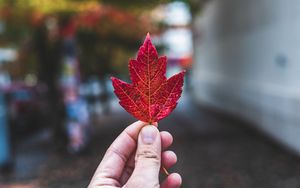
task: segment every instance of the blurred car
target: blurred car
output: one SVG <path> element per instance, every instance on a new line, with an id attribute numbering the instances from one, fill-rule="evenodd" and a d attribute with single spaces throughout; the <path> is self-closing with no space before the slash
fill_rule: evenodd
<path id="1" fill-rule="evenodd" d="M 27 85 L 19 82 L 20 83 L 13 83 L 10 87 L 6 89 L 5 93 L 7 98 L 8 114 L 9 123 L 11 127 L 12 133 L 16 133 L 18 135 L 22 135 L 39 129 L 46 124 L 45 120 L 47 116 L 47 102 L 45 98 L 46 90 L 47 92 L 46 86 L 39 84 L 32 86 Z"/>

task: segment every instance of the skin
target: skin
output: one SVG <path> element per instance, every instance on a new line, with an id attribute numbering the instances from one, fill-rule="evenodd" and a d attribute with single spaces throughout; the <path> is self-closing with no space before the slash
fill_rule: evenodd
<path id="1" fill-rule="evenodd" d="M 161 166 L 167 169 L 173 166 L 177 161 L 177 157 L 174 152 L 167 150 L 174 140 L 171 134 L 165 131 L 159 132 L 156 122 L 154 126 L 140 121 L 138 121 L 128 126 L 120 135 L 119 135 L 106 152 L 93 177 L 88 188 L 115 188 L 119 187 L 130 188 L 179 188 L 182 182 L 180 174 L 174 173 L 170 173 L 160 184 L 159 179 L 159 174 L 161 171 Z"/>

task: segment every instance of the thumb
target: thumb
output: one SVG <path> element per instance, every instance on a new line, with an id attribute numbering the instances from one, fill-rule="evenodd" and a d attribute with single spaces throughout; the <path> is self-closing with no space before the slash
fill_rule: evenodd
<path id="1" fill-rule="evenodd" d="M 130 178 L 127 183 L 128 187 L 134 187 L 136 188 L 141 187 L 145 188 L 152 187 L 150 188 L 159 187 L 159 175 L 161 163 L 161 139 L 159 131 L 155 126 L 151 125 L 147 125 L 141 129 L 138 139 L 138 143 L 137 148 L 135 159 L 136 160 L 135 164 L 135 168 Z"/>

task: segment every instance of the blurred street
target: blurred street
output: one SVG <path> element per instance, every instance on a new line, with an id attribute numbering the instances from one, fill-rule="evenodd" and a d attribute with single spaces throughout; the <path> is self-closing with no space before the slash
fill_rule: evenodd
<path id="1" fill-rule="evenodd" d="M 178 161 L 170 171 L 181 173 L 183 181 L 182 188 L 300 188 L 300 88 L 299 84 L 300 76 L 300 21 L 300 1 L 262 0 L 156 0 L 148 1 L 130 0 L 1 0 L 0 5 L 0 188 L 82 188 L 87 186 L 106 150 L 116 137 L 130 124 L 136 121 L 133 116 L 148 122 L 159 121 L 159 129 L 169 131 L 174 137 L 174 142 L 170 149 L 177 153 Z M 175 110 L 166 119 L 158 120 L 167 112 L 171 112 L 181 90 L 183 80 L 183 93 Z M 128 83 L 112 84 L 112 76 Z M 122 101 L 122 105 L 131 109 L 132 116 L 121 107 L 117 97 Z M 169 77 L 184 71 L 179 76 Z"/>
<path id="2" fill-rule="evenodd" d="M 263 188 L 267 187 L 278 188 L 284 187 L 295 188 L 300 186 L 300 177 L 299 173 L 300 167 L 299 158 L 290 153 L 249 127 L 247 123 L 227 115 L 202 107 L 196 106 L 185 96 L 180 102 L 180 104 L 173 114 L 159 124 L 160 130 L 167 130 L 174 135 L 174 142 L 172 149 L 178 154 L 178 162 L 171 171 L 180 172 L 183 177 L 183 188 L 196 188 L 200 187 L 207 188 L 215 187 L 232 188 Z M 113 106 L 113 112 L 109 115 L 99 115 L 95 121 L 93 127 L 94 131 L 92 142 L 87 152 L 78 156 L 74 156 L 57 152 L 51 143 L 46 132 L 41 132 L 33 137 L 27 138 L 17 147 L 16 166 L 16 171 L 5 177 L 1 175 L 0 182 L 6 182 L 0 184 L 4 188 L 11 186 L 31 188 L 41 187 L 46 188 L 76 188 L 86 187 L 105 151 L 109 145 L 124 128 L 129 124 L 135 121 L 115 103 Z"/>

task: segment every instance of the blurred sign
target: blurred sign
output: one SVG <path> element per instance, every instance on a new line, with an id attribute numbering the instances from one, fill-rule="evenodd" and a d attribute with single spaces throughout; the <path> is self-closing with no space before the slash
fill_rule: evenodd
<path id="1" fill-rule="evenodd" d="M 192 56 L 193 51 L 192 38 L 192 32 L 187 28 L 170 28 L 172 29 L 167 29 L 163 35 L 162 36 L 162 40 L 167 48 L 166 48 L 165 52 L 169 59 L 170 58 L 181 58 L 185 57 Z"/>
<path id="2" fill-rule="evenodd" d="M 6 109 L 4 97 L 3 93 L 0 92 L 0 167 L 9 163 L 10 161 L 10 151 L 9 132 L 7 122 L 6 113 Z"/>
<path id="3" fill-rule="evenodd" d="M 192 32 L 189 25 L 191 22 L 191 14 L 187 4 L 183 2 L 175 1 L 177 2 L 172 2 L 166 5 L 165 9 L 165 13 L 164 22 L 170 26 L 161 36 L 161 40 L 166 47 L 165 52 L 167 56 L 170 65 L 180 66 L 183 68 L 190 68 L 192 61 L 193 48 L 192 37 Z"/>
<path id="4" fill-rule="evenodd" d="M 191 21 L 192 17 L 191 16 L 190 11 L 187 4 L 183 2 L 176 1 L 176 2 L 169 3 L 166 7 L 165 14 L 165 21 L 168 25 L 177 26 L 183 26 L 188 25 Z"/>
<path id="5" fill-rule="evenodd" d="M 16 50 L 8 48 L 0 48 L 0 64 L 8 61 L 12 61 L 16 60 L 17 56 L 17 54 Z"/>

